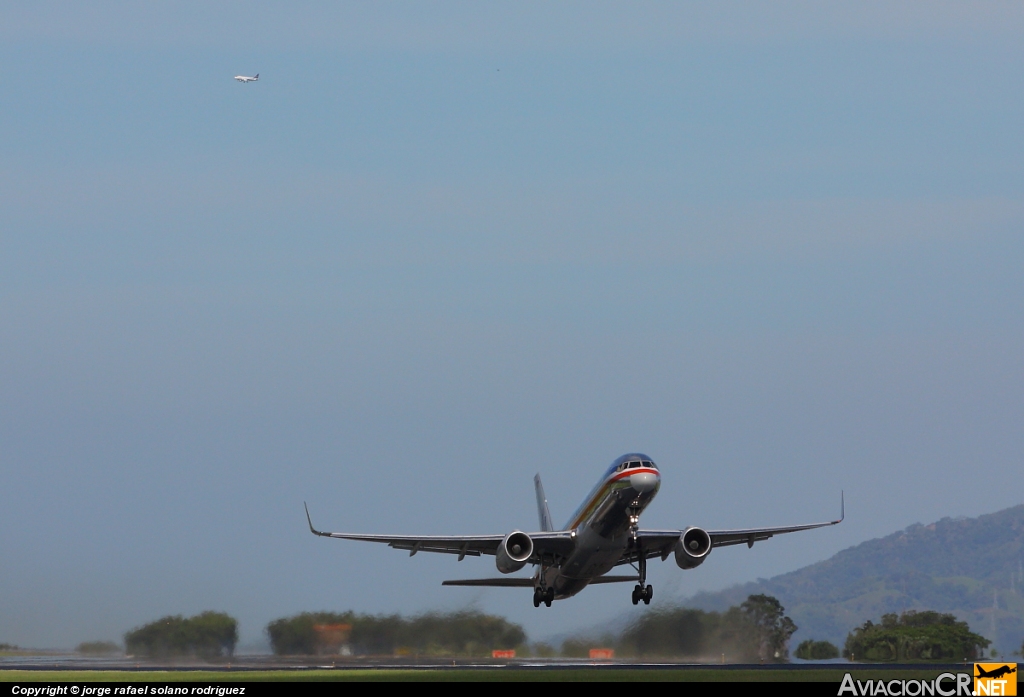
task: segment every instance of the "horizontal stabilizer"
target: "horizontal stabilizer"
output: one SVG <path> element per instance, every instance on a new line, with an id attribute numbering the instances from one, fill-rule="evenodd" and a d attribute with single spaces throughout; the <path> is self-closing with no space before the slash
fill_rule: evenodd
<path id="1" fill-rule="evenodd" d="M 608 575 L 595 578 L 588 583 L 592 584 L 612 583 L 625 582 L 638 582 L 638 576 L 634 574 L 626 576 L 624 575 L 614 576 Z"/>
<path id="2" fill-rule="evenodd" d="M 531 578 L 492 578 L 490 579 L 477 579 L 447 580 L 442 582 L 442 586 L 479 586 L 502 587 L 528 587 L 533 588 L 536 582 Z"/>

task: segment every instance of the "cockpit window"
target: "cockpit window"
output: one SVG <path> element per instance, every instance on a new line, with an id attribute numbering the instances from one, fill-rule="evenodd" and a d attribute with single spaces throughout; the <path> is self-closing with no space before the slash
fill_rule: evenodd
<path id="1" fill-rule="evenodd" d="M 643 463 L 642 463 L 644 467 L 653 468 L 657 469 L 656 468 L 653 462 L 649 461 L 643 461 Z"/>
<path id="2" fill-rule="evenodd" d="M 628 466 L 628 468 L 632 469 L 633 468 L 637 468 L 641 467 L 642 462 L 638 461 L 631 461 Z"/>

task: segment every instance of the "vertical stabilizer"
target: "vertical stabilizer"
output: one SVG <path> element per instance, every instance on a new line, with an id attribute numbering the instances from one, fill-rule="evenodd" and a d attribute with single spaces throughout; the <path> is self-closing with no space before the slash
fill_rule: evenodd
<path id="1" fill-rule="evenodd" d="M 539 473 L 534 476 L 540 528 L 541 531 L 551 531 L 555 528 L 553 528 L 551 516 Z"/>

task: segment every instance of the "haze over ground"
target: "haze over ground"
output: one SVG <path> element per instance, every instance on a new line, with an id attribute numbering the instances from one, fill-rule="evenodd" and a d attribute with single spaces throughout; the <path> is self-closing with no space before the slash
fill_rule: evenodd
<path id="1" fill-rule="evenodd" d="M 161 615 L 223 609 L 240 619 L 243 644 L 260 641 L 267 621 L 307 609 L 412 613 L 472 607 L 509 616 L 535 639 L 601 623 L 629 606 L 629 585 L 596 587 L 549 609 L 533 609 L 528 591 L 441 588 L 441 579 L 496 576 L 492 560 L 404 554 L 382 546 L 315 539 L 304 526 L 303 500 L 322 529 L 396 533 L 494 533 L 537 528 L 531 477 L 541 471 L 555 519 L 564 521 L 615 456 L 639 449 L 663 469 L 662 491 L 641 521 L 649 527 L 785 525 L 832 518 L 845 489 L 849 519 L 841 526 L 716 552 L 695 572 L 653 563 L 654 603 L 788 571 L 919 521 L 989 512 L 1021 503 L 1024 155 L 1024 8 L 1014 3 L 645 4 L 184 3 L 155 7 L 101 1 L 85 7 L 38 3 L 0 8 L 0 642 L 49 647 L 110 638 Z M 259 72 L 260 82 L 241 86 L 231 76 Z"/>

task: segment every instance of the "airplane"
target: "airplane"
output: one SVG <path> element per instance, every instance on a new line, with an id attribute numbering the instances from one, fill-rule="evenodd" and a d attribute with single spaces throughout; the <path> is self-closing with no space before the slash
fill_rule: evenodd
<path id="1" fill-rule="evenodd" d="M 996 679 L 1012 673 L 1016 672 L 1016 667 L 1012 668 L 1008 665 L 1003 665 L 991 671 L 987 671 L 978 664 L 975 664 L 978 674 L 976 677 L 991 678 Z"/>
<path id="2" fill-rule="evenodd" d="M 693 526 L 677 530 L 641 529 L 638 519 L 660 489 L 660 471 L 651 458 L 639 452 L 617 457 L 563 528 L 555 530 L 539 473 L 534 478 L 540 530 L 536 532 L 513 531 L 506 534 L 455 536 L 361 534 L 317 531 L 305 506 L 310 531 L 316 536 L 384 543 L 395 549 L 408 550 L 411 557 L 421 551 L 456 554 L 459 562 L 468 556 L 494 555 L 498 572 L 511 575 L 529 564 L 538 567 L 531 577 L 514 577 L 450 580 L 442 581 L 447 586 L 532 587 L 534 607 L 575 596 L 588 585 L 635 581 L 631 603 L 649 605 L 653 597 L 653 587 L 646 584 L 647 560 L 659 556 L 663 562 L 672 554 L 681 570 L 693 569 L 703 563 L 713 548 L 742 544 L 752 545 L 777 535 L 839 524 L 845 517 L 845 504 L 842 496 L 840 518 L 826 522 L 792 526 L 710 531 Z M 636 573 L 628 575 L 608 575 L 614 567 L 629 564 Z"/>
<path id="3" fill-rule="evenodd" d="M 239 82 L 246 83 L 254 81 L 258 81 L 259 77 L 258 72 L 256 75 L 251 77 L 240 75 L 235 76 L 234 79 Z"/>

